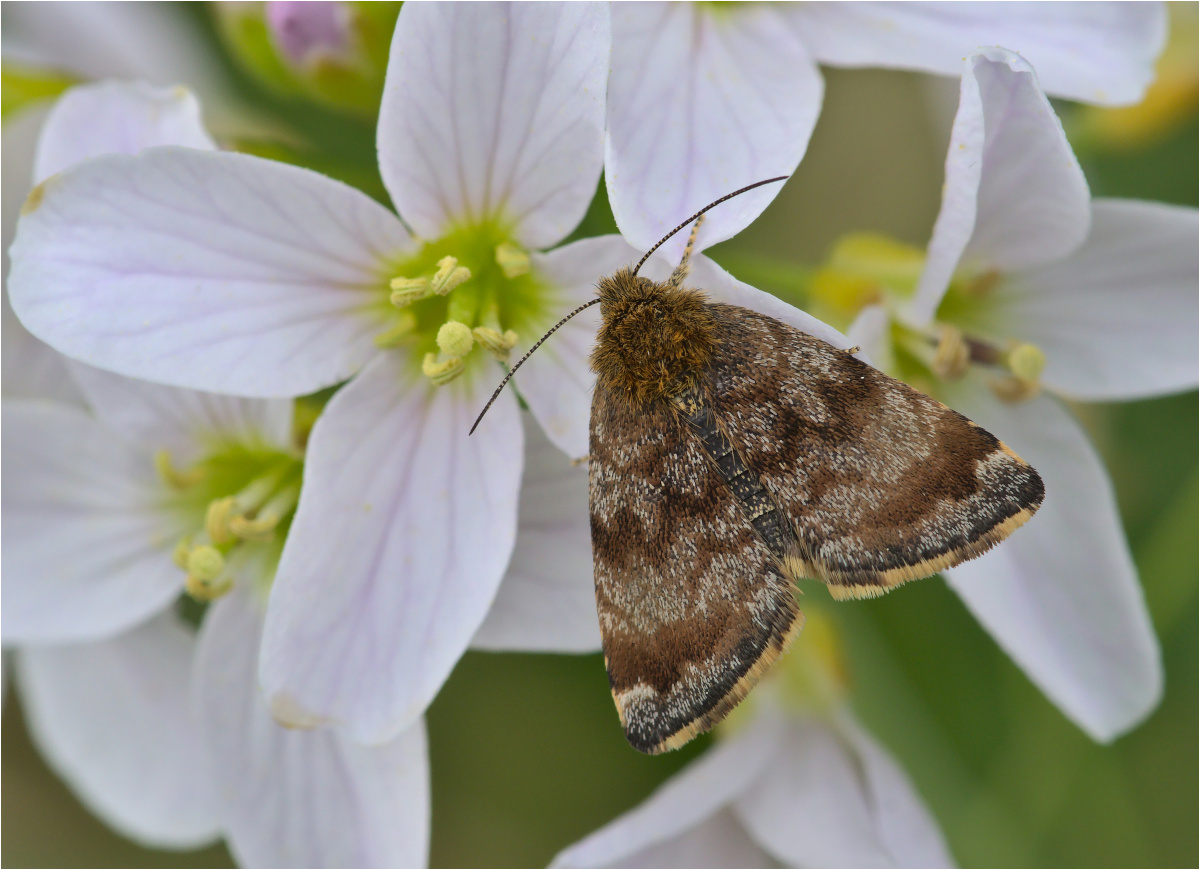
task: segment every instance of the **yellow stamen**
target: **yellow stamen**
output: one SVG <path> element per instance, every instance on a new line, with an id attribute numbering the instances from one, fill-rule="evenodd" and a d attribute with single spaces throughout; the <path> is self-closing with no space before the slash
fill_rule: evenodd
<path id="1" fill-rule="evenodd" d="M 966 372 L 970 359 L 969 347 L 964 339 L 962 331 L 955 327 L 944 324 L 940 327 L 939 341 L 930 367 L 936 376 L 945 380 L 955 380 L 962 377 Z"/>
<path id="2" fill-rule="evenodd" d="M 189 575 L 201 580 L 210 582 L 217 579 L 223 572 L 226 564 L 224 557 L 216 547 L 209 545 L 201 545 L 192 548 L 187 557 L 187 568 Z"/>
<path id="3" fill-rule="evenodd" d="M 398 277 L 392 279 L 389 284 L 391 291 L 389 298 L 391 304 L 397 307 L 403 307 L 426 297 L 431 294 L 429 279 L 425 277 L 411 278 Z"/>
<path id="4" fill-rule="evenodd" d="M 452 256 L 447 256 L 438 261 L 438 268 L 430 282 L 431 291 L 439 295 L 446 295 L 471 277 L 471 272 L 469 268 L 458 265 L 458 260 Z"/>
<path id="5" fill-rule="evenodd" d="M 172 559 L 175 565 L 186 572 L 188 565 L 188 555 L 191 549 L 191 543 L 190 538 L 185 536 L 178 543 L 172 553 Z"/>
<path id="6" fill-rule="evenodd" d="M 1010 350 L 1006 359 L 1006 365 L 1015 378 L 1028 383 L 1034 383 L 1039 380 L 1045 367 L 1046 361 L 1045 355 L 1037 346 L 1027 343 L 1022 343 Z"/>
<path id="7" fill-rule="evenodd" d="M 203 479 L 205 473 L 199 468 L 194 467 L 183 472 L 173 465 L 169 452 L 164 449 L 159 449 L 154 456 L 154 465 L 160 479 L 173 489 L 181 490 L 189 487 Z"/>
<path id="8" fill-rule="evenodd" d="M 497 329 L 491 327 L 479 326 L 472 331 L 475 338 L 481 346 L 501 362 L 507 362 L 512 349 L 518 341 L 519 337 L 516 332 L 510 329 L 502 333 Z"/>
<path id="9" fill-rule="evenodd" d="M 506 277 L 515 278 L 526 274 L 530 271 L 531 261 L 528 253 L 519 247 L 505 241 L 495 248 L 495 260 Z"/>
<path id="10" fill-rule="evenodd" d="M 297 484 L 282 489 L 260 509 L 254 519 L 248 519 L 243 516 L 233 518 L 230 523 L 231 532 L 242 540 L 263 541 L 272 539 L 276 528 L 283 517 L 293 510 L 298 502 L 301 487 Z"/>
<path id="11" fill-rule="evenodd" d="M 207 507 L 205 519 L 205 531 L 212 542 L 219 545 L 226 545 L 234 542 L 236 537 L 230 528 L 230 520 L 239 514 L 235 498 L 231 496 L 213 500 Z"/>
<path id="12" fill-rule="evenodd" d="M 436 340 L 439 348 L 447 357 L 464 357 L 472 348 L 474 340 L 471 328 L 465 324 L 455 320 L 450 320 L 440 327 Z"/>
<path id="13" fill-rule="evenodd" d="M 206 580 L 189 574 L 185 581 L 185 592 L 194 599 L 201 602 L 210 602 L 219 598 L 231 590 L 233 585 L 233 578 L 228 576 L 215 581 Z"/>
<path id="14" fill-rule="evenodd" d="M 464 369 L 462 358 L 455 357 L 439 362 L 436 355 L 432 353 L 427 353 L 422 364 L 422 373 L 438 386 L 444 385 L 460 375 Z"/>
<path id="15" fill-rule="evenodd" d="M 1025 381 L 1014 376 L 1006 376 L 993 380 L 989 385 L 994 394 L 1003 401 L 1014 404 L 1026 401 L 1035 397 L 1040 393 L 1041 386 L 1039 381 Z"/>

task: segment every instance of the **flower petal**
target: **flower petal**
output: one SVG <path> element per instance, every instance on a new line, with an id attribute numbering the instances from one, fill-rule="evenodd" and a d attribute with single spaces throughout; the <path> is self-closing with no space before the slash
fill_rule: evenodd
<path id="1" fill-rule="evenodd" d="M 636 247 L 646 251 L 676 225 L 711 202 L 743 186 L 771 177 L 792 174 L 805 151 L 821 105 L 823 84 L 815 62 L 775 9 L 762 5 L 709 10 L 698 4 L 639 3 L 613 5 L 613 58 L 609 89 L 605 174 L 613 214 L 623 235 Z M 699 234 L 697 250 L 733 236 L 752 222 L 777 195 L 781 186 L 776 183 L 739 197 L 711 211 Z M 667 259 L 677 263 L 687 239 L 686 229 L 662 247 Z"/>
<path id="2" fill-rule="evenodd" d="M 219 836 L 219 808 L 207 754 L 200 750 L 200 734 L 191 714 L 189 692 L 194 636 L 171 614 L 165 614 L 112 640 L 84 645 L 23 649 L 18 656 L 18 683 L 31 734 L 41 753 L 94 813 L 123 834 L 147 845 L 180 848 L 196 847 Z"/>
<path id="3" fill-rule="evenodd" d="M 1155 707 L 1161 697 L 1163 676 L 1159 650 L 1104 467 L 1073 418 L 1056 402 L 1046 396 L 1020 405 L 1005 405 L 990 397 L 982 384 L 961 383 L 949 394 L 950 404 L 1004 440 L 1042 474 L 1046 489 L 1045 503 L 1024 529 L 982 557 L 946 571 L 947 581 L 1008 654 L 1063 712 L 1093 738 L 1105 743 L 1133 727 Z"/>
<path id="4" fill-rule="evenodd" d="M 347 378 L 376 353 L 371 334 L 383 326 L 369 306 L 378 304 L 385 291 L 386 261 L 413 246 L 396 217 L 358 191 L 310 171 L 246 155 L 159 147 L 135 157 L 109 155 L 75 166 L 36 189 L 25 209 L 13 247 L 9 291 L 13 306 L 27 328 L 59 350 L 86 363 L 136 377 L 185 387 L 252 396 L 283 396 L 307 393 Z"/>
<path id="5" fill-rule="evenodd" d="M 271 719 L 257 685 L 256 674 L 262 622 L 258 605 L 238 589 L 213 605 L 204 618 L 196 659 L 195 703 L 224 803 L 224 821 L 231 849 L 241 866 L 352 867 L 425 866 L 428 859 L 429 783 L 424 723 L 420 721 L 389 743 L 373 747 L 361 746 L 335 730 L 308 732 L 286 730 Z"/>
<path id="6" fill-rule="evenodd" d="M 1110 105 L 1137 102 L 1154 76 L 1154 63 L 1166 40 L 1166 16 L 1161 4 L 1092 3 L 1086 4 L 1052 3 L 845 3 L 820 2 L 789 5 L 786 11 L 820 63 L 836 66 L 881 66 L 958 75 L 964 54 L 982 45 L 1001 45 L 1019 53 L 1035 66 L 1045 89 L 1056 96 Z"/>
<path id="7" fill-rule="evenodd" d="M 778 714 L 765 711 L 744 730 L 720 743 L 663 784 L 642 804 L 557 855 L 550 865 L 556 867 L 637 866 L 691 866 L 681 860 L 691 856 L 690 850 L 676 855 L 664 855 L 673 844 L 688 850 L 693 830 L 706 828 L 742 794 L 753 790 L 767 768 L 776 761 L 784 736 L 785 726 Z M 663 861 L 662 865 L 649 861 L 651 856 Z M 738 855 L 729 855 L 733 867 Z"/>
<path id="8" fill-rule="evenodd" d="M 1000 339 L 1015 337 L 1041 346 L 1048 360 L 1042 381 L 1051 388 L 1084 400 L 1129 399 L 1196 388 L 1197 380 L 1198 271 L 1196 209 L 1139 201 L 1095 200 L 1090 235 L 1082 247 L 1065 260 L 1026 273 L 1009 276 L 996 287 L 992 326 Z"/>
<path id="9" fill-rule="evenodd" d="M 106 153 L 135 154 L 149 147 L 175 145 L 204 150 L 215 150 L 216 145 L 203 126 L 199 104 L 194 96 L 184 88 L 159 88 L 140 82 L 105 82 L 72 88 L 59 99 L 47 118 L 39 141 L 33 176 L 35 184 L 83 160 Z"/>
<path id="10" fill-rule="evenodd" d="M 551 440 L 572 458 L 583 458 L 588 452 L 590 406 L 594 377 L 589 366 L 589 357 L 600 321 L 598 307 L 593 306 L 572 318 L 526 361 L 514 377 L 523 398 Z M 576 308 L 596 298 L 595 288 L 599 279 L 635 262 L 641 256 L 617 234 L 579 240 L 534 258 L 534 270 L 555 292 L 554 312 L 555 322 Z M 530 347 L 541 336 L 530 336 L 522 345 Z"/>
<path id="11" fill-rule="evenodd" d="M 496 650 L 592 652 L 601 648 L 592 573 L 587 466 L 574 466 L 534 424 L 526 428 L 525 467 L 521 492 L 517 536 L 512 559 L 488 615 L 472 640 L 472 647 Z"/>
<path id="12" fill-rule="evenodd" d="M 603 161 L 604 102 L 611 40 L 607 8 L 599 4 L 495 4 L 415 4 L 402 8 L 394 36 L 381 108 L 378 138 L 381 174 L 399 212 L 420 237 L 439 238 L 453 225 L 476 224 L 495 219 L 511 226 L 515 238 L 528 247 L 547 247 L 567 235 L 582 218 L 594 194 Z"/>
<path id="13" fill-rule="evenodd" d="M 468 441 L 467 433 L 492 384 L 469 376 L 437 389 L 409 370 L 399 354 L 384 354 L 334 396 L 314 428 L 308 446 L 302 494 L 271 593 L 264 638 L 261 678 L 277 719 L 292 726 L 343 725 L 365 743 L 385 742 L 415 722 L 439 689 L 486 616 L 512 552 L 516 531 L 523 438 L 516 402 L 510 394 L 502 395 Z"/>
<path id="14" fill-rule="evenodd" d="M 290 447 L 293 410 L 293 400 L 248 399 L 165 386 L 125 377 L 71 362 L 71 371 L 96 415 L 110 430 L 129 442 L 146 448 L 150 457 L 157 449 L 168 449 L 176 465 L 199 458 L 200 452 L 217 441 L 285 448 Z"/>
<path id="15" fill-rule="evenodd" d="M 1091 213 L 1088 186 L 1058 119 L 1038 83 L 1032 67 L 1020 57 L 1002 48 L 978 51 L 967 59 L 947 160 L 943 202 L 928 249 L 928 260 L 907 316 L 919 326 L 930 322 L 956 269 L 1008 271 L 1036 267 L 1064 257 L 1080 246 L 1088 232 Z"/>
<path id="16" fill-rule="evenodd" d="M 4 589 L 2 627 L 5 644 L 74 642 L 108 637 L 140 622 L 164 608 L 180 594 L 184 577 L 169 557 L 176 532 L 156 502 L 161 495 L 153 477 L 152 458 L 122 442 L 104 426 L 79 410 L 43 402 L 6 400 L 3 404 L 3 513 Z"/>

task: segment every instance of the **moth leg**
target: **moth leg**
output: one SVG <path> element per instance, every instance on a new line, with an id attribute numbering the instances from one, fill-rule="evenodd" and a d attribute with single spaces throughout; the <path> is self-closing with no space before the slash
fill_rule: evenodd
<path id="1" fill-rule="evenodd" d="M 702 214 L 695 222 L 692 229 L 685 247 L 681 261 L 664 285 L 668 289 L 680 289 L 690 270 L 690 260 L 695 241 L 700 227 L 705 218 Z"/>

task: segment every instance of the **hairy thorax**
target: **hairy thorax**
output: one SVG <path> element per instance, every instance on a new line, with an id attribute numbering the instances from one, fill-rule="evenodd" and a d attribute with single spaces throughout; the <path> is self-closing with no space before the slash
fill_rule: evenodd
<path id="1" fill-rule="evenodd" d="M 604 387 L 623 396 L 634 406 L 677 395 L 694 386 L 711 362 L 716 344 L 716 325 L 702 293 L 695 290 L 674 288 L 632 275 L 627 268 L 610 277 L 602 279 L 598 287 L 602 322 L 591 358 L 591 367 Z"/>

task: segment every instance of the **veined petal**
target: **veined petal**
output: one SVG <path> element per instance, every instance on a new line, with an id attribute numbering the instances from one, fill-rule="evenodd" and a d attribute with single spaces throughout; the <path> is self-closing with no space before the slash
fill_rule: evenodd
<path id="1" fill-rule="evenodd" d="M 110 431 L 130 442 L 145 447 L 149 458 L 159 449 L 167 449 L 177 464 L 197 459 L 200 451 L 216 442 L 231 442 L 285 448 L 290 445 L 294 401 L 285 399 L 249 399 L 170 387 L 125 377 L 71 362 L 71 371 L 97 417 L 107 424 Z"/>
<path id="2" fill-rule="evenodd" d="M 172 145 L 214 151 L 216 145 L 203 126 L 199 103 L 185 87 L 159 88 L 140 82 L 106 81 L 70 89 L 57 102 L 47 118 L 39 140 L 33 178 L 35 184 L 83 160 L 106 153 L 135 154 L 149 147 Z"/>
<path id="3" fill-rule="evenodd" d="M 608 128 L 605 151 L 606 182 L 614 216 L 623 235 L 636 247 L 646 251 L 676 225 L 717 198 L 756 181 L 792 173 L 804 154 L 822 102 L 823 83 L 815 62 L 775 9 L 761 4 L 708 10 L 697 4 L 641 3 L 613 5 L 613 68 L 609 83 Z M 782 185 L 776 183 L 735 198 L 710 213 L 698 236 L 697 250 L 733 236 L 752 222 L 778 193 Z M 664 257 L 677 263 L 687 239 L 686 229 L 663 246 Z"/>
<path id="4" fill-rule="evenodd" d="M 1162 668 L 1159 649 L 1127 545 L 1106 471 L 1077 424 L 1059 404 L 1046 396 L 1020 405 L 1003 405 L 970 377 L 949 393 L 950 404 L 1001 438 L 1039 471 L 1045 482 L 1046 501 L 1025 528 L 983 556 L 945 572 L 947 581 L 1007 653 L 1065 714 L 1093 738 L 1106 743 L 1136 725 L 1157 705 L 1162 693 Z"/>
<path id="5" fill-rule="evenodd" d="M 9 291 L 14 309 L 28 328 L 57 349 L 88 364 L 156 382 L 247 396 L 287 396 L 307 393 L 349 377 L 377 351 L 371 338 L 381 325 L 365 307 L 377 303 L 386 281 L 386 262 L 414 245 L 395 216 L 357 190 L 303 169 L 244 155 L 168 147 L 151 149 L 135 157 L 108 155 L 74 167 L 39 186 L 26 206 L 13 247 Z"/>
<path id="6" fill-rule="evenodd" d="M 372 744 L 387 741 L 416 721 L 462 655 L 490 607 L 510 557 L 516 532 L 523 438 L 516 402 L 510 393 L 501 396 L 468 441 L 468 431 L 492 385 L 471 375 L 434 389 L 407 368 L 398 354 L 385 354 L 334 396 L 314 428 L 308 444 L 303 491 L 272 590 L 264 637 L 261 679 L 277 720 L 299 727 L 334 724 L 346 726 L 356 738 Z"/>
<path id="7" fill-rule="evenodd" d="M 588 364 L 599 323 L 598 305 L 577 315 L 560 329 L 527 360 L 514 377 L 524 399 L 550 439 L 572 458 L 587 456 L 590 408 L 594 377 Z M 580 240 L 533 258 L 534 267 L 545 282 L 557 290 L 555 321 L 596 297 L 595 288 L 600 278 L 636 261 L 641 255 L 616 234 Z M 524 347 L 530 347 L 540 336 L 530 336 Z"/>
<path id="8" fill-rule="evenodd" d="M 103 425 L 77 409 L 36 401 L 5 400 L 3 407 L 3 566 L 5 575 L 2 626 L 5 644 L 73 642 L 105 638 L 139 623 L 167 606 L 182 591 L 182 574 L 169 558 L 176 531 L 156 503 L 159 494 L 150 457 L 121 441 Z"/>
<path id="9" fill-rule="evenodd" d="M 471 643 L 474 648 L 499 650 L 589 652 L 600 650 L 600 640 L 592 574 L 587 465 L 574 466 L 530 420 L 526 430 L 525 469 L 522 481 L 517 535 L 513 556 L 490 611 Z"/>
<path id="10" fill-rule="evenodd" d="M 1081 244 L 1088 233 L 1091 211 L 1087 183 L 1059 122 L 1027 61 L 1007 50 L 992 47 L 969 56 L 962 79 L 960 105 L 956 116 L 947 157 L 943 202 L 929 245 L 927 262 L 907 316 L 917 325 L 924 325 L 932 318 L 956 269 L 1012 271 L 1040 266 L 1065 257 Z"/>
<path id="11" fill-rule="evenodd" d="M 1000 45 L 1020 53 L 1034 65 L 1047 92 L 1072 99 L 1109 105 L 1138 102 L 1154 75 L 1154 63 L 1166 41 L 1166 16 L 1161 4 L 1095 3 L 946 3 L 817 2 L 787 5 L 786 12 L 820 63 L 836 66 L 880 66 L 959 75 L 964 54 L 978 47 Z"/>
<path id="12" fill-rule="evenodd" d="M 454 4 L 413 4 L 401 9 L 393 41 L 380 114 L 378 140 L 381 174 L 399 212 L 420 237 L 438 238 L 453 225 L 475 224 L 494 219 L 511 224 L 515 238 L 529 248 L 547 247 L 567 235 L 582 218 L 595 190 L 603 162 L 604 102 L 611 39 L 607 8 L 599 4 L 480 4 L 461 7 Z"/>
<path id="13" fill-rule="evenodd" d="M 202 749 L 199 731 L 191 714 L 189 692 L 194 636 L 168 613 L 114 639 L 92 644 L 22 649 L 18 656 L 18 683 L 32 738 L 50 765 L 64 778 L 90 810 L 125 835 L 147 845 L 178 848 L 195 847 L 217 838 L 220 828 L 217 796 L 207 755 Z"/>
<path id="14" fill-rule="evenodd" d="M 1033 342 L 1045 352 L 1047 363 L 1042 382 L 1056 390 L 1084 400 L 1130 399 L 1196 388 L 1197 380 L 1197 334 L 1198 307 L 1197 210 L 1147 201 L 1095 200 L 1091 231 L 1083 246 L 1065 260 L 1008 277 L 997 285 L 988 326 L 1000 337 Z"/>
<path id="15" fill-rule="evenodd" d="M 258 605 L 240 589 L 215 602 L 204 618 L 196 659 L 194 700 L 224 802 L 223 819 L 231 850 L 242 866 L 355 867 L 396 867 L 425 866 L 428 859 L 429 783 L 424 723 L 420 720 L 389 743 L 373 747 L 361 746 L 335 730 L 299 731 L 285 729 L 271 719 L 256 681 L 262 619 Z"/>
<path id="16" fill-rule="evenodd" d="M 765 712 L 741 732 L 720 743 L 669 780 L 640 805 L 557 855 L 550 865 L 555 867 L 640 866 L 694 866 L 683 861 L 692 855 L 690 851 L 672 855 L 671 846 L 689 847 L 692 830 L 705 828 L 719 815 L 725 814 L 724 827 L 728 828 L 727 810 L 741 795 L 753 790 L 768 768 L 776 761 L 785 737 L 785 724 L 773 710 Z M 661 865 L 649 860 L 651 856 L 664 861 Z M 715 863 L 707 866 L 740 866 Z"/>

